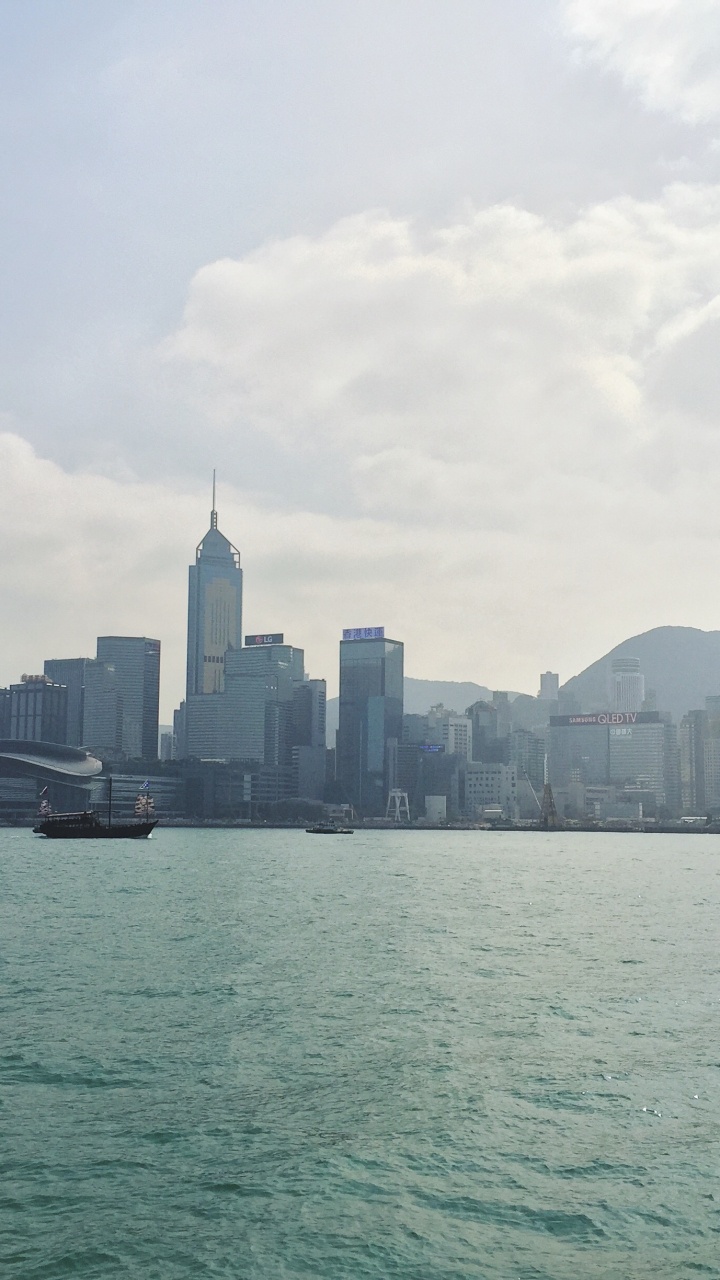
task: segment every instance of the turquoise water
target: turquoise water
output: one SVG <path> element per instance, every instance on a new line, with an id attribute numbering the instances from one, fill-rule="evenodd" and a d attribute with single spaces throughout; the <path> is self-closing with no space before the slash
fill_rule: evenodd
<path id="1" fill-rule="evenodd" d="M 9 1280 L 130 1277 L 146 1280 L 213 1277 L 431 1280 L 720 1276 L 720 838 L 706 837 L 376 832 L 329 840 L 289 831 L 158 831 L 151 842 L 56 844 L 22 832 L 0 832 L 0 1263 Z"/>

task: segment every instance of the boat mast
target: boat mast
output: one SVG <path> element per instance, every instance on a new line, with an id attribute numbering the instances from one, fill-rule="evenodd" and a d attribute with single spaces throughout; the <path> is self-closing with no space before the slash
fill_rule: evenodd
<path id="1" fill-rule="evenodd" d="M 112 805 L 112 775 L 109 775 L 108 780 L 108 827 L 111 827 Z"/>

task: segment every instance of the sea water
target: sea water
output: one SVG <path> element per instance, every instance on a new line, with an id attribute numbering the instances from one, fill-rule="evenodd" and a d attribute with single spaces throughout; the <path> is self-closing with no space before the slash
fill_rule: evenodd
<path id="1" fill-rule="evenodd" d="M 49 842 L 22 831 L 0 831 L 0 1270 L 10 1280 L 92 1277 L 377 1280 L 521 1280 L 720 1276 L 720 837 L 381 831 L 334 839 L 276 830 L 159 830 L 150 842 Z"/>

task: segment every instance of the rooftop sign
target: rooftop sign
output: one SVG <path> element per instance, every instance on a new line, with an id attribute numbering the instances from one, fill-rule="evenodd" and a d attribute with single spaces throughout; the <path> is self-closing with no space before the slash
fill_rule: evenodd
<path id="1" fill-rule="evenodd" d="M 365 640 L 384 639 L 385 635 L 385 631 L 384 627 L 368 627 L 364 628 L 359 628 L 343 629 L 342 640 Z"/>
<path id="2" fill-rule="evenodd" d="M 654 724 L 660 722 L 660 716 L 658 711 L 644 712 L 628 712 L 609 711 L 596 713 L 550 716 L 550 727 L 612 726 Z"/>
<path id="3" fill-rule="evenodd" d="M 265 634 L 245 636 L 245 646 L 248 647 L 269 645 L 280 644 L 284 644 L 284 633 L 270 633 Z"/>

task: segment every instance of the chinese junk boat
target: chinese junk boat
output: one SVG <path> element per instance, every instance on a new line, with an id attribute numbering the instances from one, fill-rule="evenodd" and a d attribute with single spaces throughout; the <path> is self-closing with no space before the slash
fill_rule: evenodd
<path id="1" fill-rule="evenodd" d="M 45 792 L 41 799 L 38 824 L 33 828 L 34 832 L 49 838 L 136 839 L 148 838 L 157 824 L 154 814 L 154 802 L 146 787 L 142 788 L 135 802 L 135 821 L 123 823 L 112 823 L 112 778 L 108 778 L 108 811 L 107 822 L 103 822 L 94 810 L 72 813 L 52 814 Z"/>

